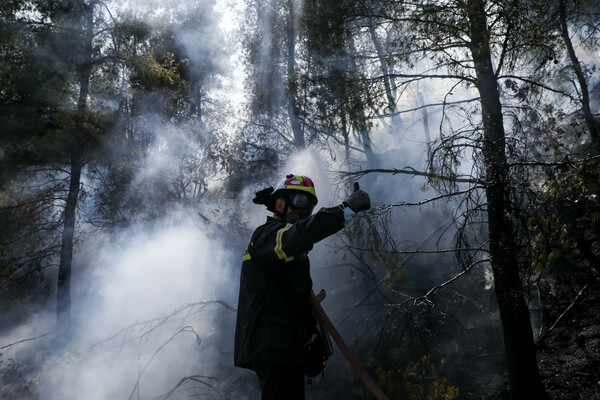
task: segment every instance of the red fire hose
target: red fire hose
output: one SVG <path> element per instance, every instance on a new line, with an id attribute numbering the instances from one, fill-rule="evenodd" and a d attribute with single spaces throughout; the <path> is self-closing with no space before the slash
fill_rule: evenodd
<path id="1" fill-rule="evenodd" d="M 335 327 L 321 306 L 319 301 L 313 291 L 311 291 L 311 302 L 315 312 L 337 345 L 340 350 L 359 377 L 377 400 L 390 400 L 356 358 L 350 349 L 344 341 Z"/>

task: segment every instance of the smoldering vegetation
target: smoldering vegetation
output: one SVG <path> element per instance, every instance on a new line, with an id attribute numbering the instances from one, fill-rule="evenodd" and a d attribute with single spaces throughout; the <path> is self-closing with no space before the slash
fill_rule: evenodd
<path id="1" fill-rule="evenodd" d="M 357 2 L 255 0 L 249 1 L 179 1 L 11 0 L 0 5 L 0 391 L 2 399 L 175 399 L 179 398 L 256 399 L 261 395 L 254 373 L 233 367 L 233 343 L 241 256 L 253 230 L 268 216 L 264 207 L 252 203 L 253 194 L 290 173 L 309 175 L 316 183 L 319 206 L 340 205 L 356 183 L 371 196 L 373 206 L 336 235 L 316 244 L 310 255 L 314 289 L 327 291 L 323 306 L 356 355 L 390 399 L 506 399 L 523 395 L 514 384 L 515 373 L 526 382 L 540 381 L 552 400 L 576 394 L 593 398 L 598 377 L 598 320 L 584 310 L 597 309 L 598 265 L 598 91 L 596 2 L 541 4 L 493 2 L 482 8 L 490 37 L 477 36 L 480 15 L 460 2 Z M 337 349 L 322 376 L 313 378 L 306 399 L 364 399 L 370 395 Z M 539 361 L 536 371 L 516 371 L 512 360 L 521 357 L 512 345 L 529 341 L 534 347 L 521 349 Z M 529 330 L 515 327 L 505 313 L 507 300 L 515 315 L 524 301 Z M 487 48 L 496 74 L 486 76 L 478 50 Z M 497 87 L 498 114 L 490 113 L 490 87 Z M 489 255 L 498 248 L 497 259 L 510 249 L 513 263 L 502 263 Z M 489 233 L 496 226 L 511 226 L 501 239 Z M 571 360 L 565 350 L 576 350 L 578 360 Z M 492 86 L 482 87 L 482 79 L 495 79 Z"/>

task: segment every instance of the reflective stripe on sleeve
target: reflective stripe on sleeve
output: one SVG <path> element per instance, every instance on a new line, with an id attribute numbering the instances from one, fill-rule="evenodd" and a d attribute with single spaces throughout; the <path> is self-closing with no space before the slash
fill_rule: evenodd
<path id="1" fill-rule="evenodd" d="M 282 248 L 282 236 L 284 232 L 285 232 L 292 227 L 292 224 L 288 224 L 277 232 L 276 239 L 276 245 L 274 249 L 275 253 L 276 253 L 279 259 L 282 259 L 286 262 L 292 261 L 295 257 L 288 257 L 285 253 Z"/>
<path id="2" fill-rule="evenodd" d="M 243 261 L 251 260 L 251 257 L 248 251 L 248 246 L 246 246 L 245 252 L 243 257 Z M 252 244 L 253 243 L 249 244 L 252 245 Z"/>

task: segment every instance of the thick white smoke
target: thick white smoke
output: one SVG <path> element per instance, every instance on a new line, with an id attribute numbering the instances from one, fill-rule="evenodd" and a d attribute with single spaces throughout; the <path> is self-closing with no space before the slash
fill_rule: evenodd
<path id="1" fill-rule="evenodd" d="M 167 393 L 188 377 L 193 377 L 175 391 L 182 394 L 191 389 L 219 399 L 219 387 L 222 383 L 220 365 L 229 361 L 230 356 L 221 352 L 231 346 L 231 332 L 221 336 L 220 328 L 234 320 L 235 312 L 230 306 L 235 286 L 230 277 L 233 256 L 238 248 L 226 248 L 218 238 L 210 237 L 210 227 L 190 220 L 177 223 L 164 223 L 129 229 L 115 236 L 95 241 L 80 253 L 83 257 L 76 259 L 77 270 L 73 280 L 73 338 L 60 355 L 54 352 L 51 337 L 15 347 L 2 355 L 7 359 L 37 349 L 37 363 L 39 368 L 31 378 L 34 391 L 44 398 L 110 399 L 117 398 L 152 398 Z"/>

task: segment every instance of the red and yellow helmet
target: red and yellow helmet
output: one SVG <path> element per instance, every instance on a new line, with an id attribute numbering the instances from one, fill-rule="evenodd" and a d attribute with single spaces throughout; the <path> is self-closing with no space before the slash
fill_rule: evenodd
<path id="1" fill-rule="evenodd" d="M 279 182 L 275 189 L 274 189 L 271 196 L 278 197 L 282 196 L 282 191 L 300 191 L 305 192 L 311 195 L 314 199 L 314 204 L 316 205 L 318 201 L 316 194 L 315 187 L 313 181 L 309 177 L 291 174 L 288 174 L 286 178 Z"/>

